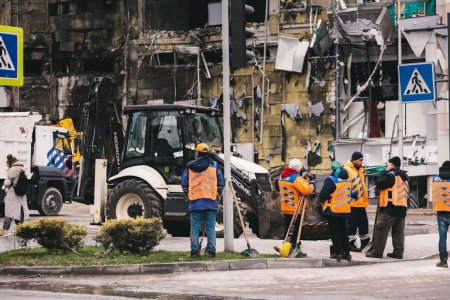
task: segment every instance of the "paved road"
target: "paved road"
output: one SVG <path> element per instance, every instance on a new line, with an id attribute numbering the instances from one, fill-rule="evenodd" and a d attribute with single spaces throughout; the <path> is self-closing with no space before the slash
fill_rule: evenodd
<path id="1" fill-rule="evenodd" d="M 235 299 L 395 299 L 449 299 L 450 270 L 435 267 L 436 260 L 423 260 L 421 261 L 403 261 L 364 266 L 308 269 L 247 270 L 218 272 L 202 272 L 171 274 L 108 276 L 80 276 L 36 277 L 28 278 L 9 276 L 0 278 L 0 289 L 6 289 L 2 295 L 21 294 L 14 289 L 28 290 L 32 289 L 35 296 L 47 295 L 47 292 L 57 292 L 76 293 L 82 298 L 81 294 L 94 294 L 99 296 L 90 299 L 103 299 L 100 295 L 161 299 L 224 299 L 228 298 Z M 54 295 L 48 299 L 55 299 Z"/>

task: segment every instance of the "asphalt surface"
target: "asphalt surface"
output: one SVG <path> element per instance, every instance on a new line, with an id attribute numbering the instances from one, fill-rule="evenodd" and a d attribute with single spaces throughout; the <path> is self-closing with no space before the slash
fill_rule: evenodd
<path id="1" fill-rule="evenodd" d="M 435 267 L 436 260 L 421 260 L 419 261 L 402 261 L 364 266 L 306 269 L 241 270 L 237 271 L 160 274 L 93 276 L 37 276 L 33 277 L 7 276 L 0 276 L 0 289 L 7 299 L 57 299 L 55 293 L 61 293 L 59 299 L 77 299 L 73 294 L 82 299 L 117 299 L 105 297 L 119 296 L 127 298 L 154 299 L 345 299 L 449 299 L 450 270 Z"/>

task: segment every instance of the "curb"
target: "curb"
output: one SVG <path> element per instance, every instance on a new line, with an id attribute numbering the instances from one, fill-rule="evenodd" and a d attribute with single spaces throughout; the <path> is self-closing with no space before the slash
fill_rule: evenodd
<path id="1" fill-rule="evenodd" d="M 278 258 L 269 258 L 267 259 L 226 260 L 220 261 L 192 262 L 174 263 L 138 264 L 124 265 L 110 265 L 88 266 L 64 266 L 54 267 L 48 266 L 26 267 L 6 267 L 0 268 L 0 273 L 7 275 L 115 275 L 138 274 L 161 274 L 191 272 L 220 271 L 238 270 L 263 269 L 303 268 L 317 268 L 355 266 L 376 264 L 384 262 L 370 261 L 344 261 L 338 262 L 332 259 L 322 259 L 304 258 L 300 259 Z"/>

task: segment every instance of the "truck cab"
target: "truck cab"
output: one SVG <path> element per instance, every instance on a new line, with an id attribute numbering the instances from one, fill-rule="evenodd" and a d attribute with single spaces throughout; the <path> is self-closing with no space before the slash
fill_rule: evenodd
<path id="1" fill-rule="evenodd" d="M 0 185 L 3 185 L 7 170 L 6 161 L 6 155 L 11 154 L 24 163 L 30 183 L 27 198 L 28 204 L 30 209 L 36 209 L 43 215 L 58 215 L 64 202 L 71 198 L 73 188 L 75 179 L 73 179 L 74 172 L 71 159 L 71 153 L 68 140 L 69 136 L 67 130 L 60 127 L 40 125 L 35 124 L 42 120 L 42 115 L 30 112 L 14 112 L 12 113 L 0 113 L 0 128 L 2 128 L 0 135 Z M 0 202 L 3 207 L 3 198 L 0 194 Z"/>

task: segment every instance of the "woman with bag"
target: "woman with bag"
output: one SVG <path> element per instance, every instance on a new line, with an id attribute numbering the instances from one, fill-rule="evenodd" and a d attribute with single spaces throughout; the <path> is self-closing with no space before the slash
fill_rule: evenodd
<path id="1" fill-rule="evenodd" d="M 5 190 L 6 194 L 4 201 L 5 203 L 5 217 L 2 230 L 0 235 L 2 236 L 6 235 L 11 226 L 12 220 L 15 220 L 16 224 L 22 223 L 29 218 L 29 214 L 28 210 L 26 194 L 22 195 L 18 195 L 15 190 L 18 188 L 17 186 L 21 172 L 25 172 L 25 168 L 23 162 L 18 161 L 13 155 L 9 154 L 7 156 L 7 167 L 8 167 L 6 179 L 5 178 L 3 189 Z"/>

